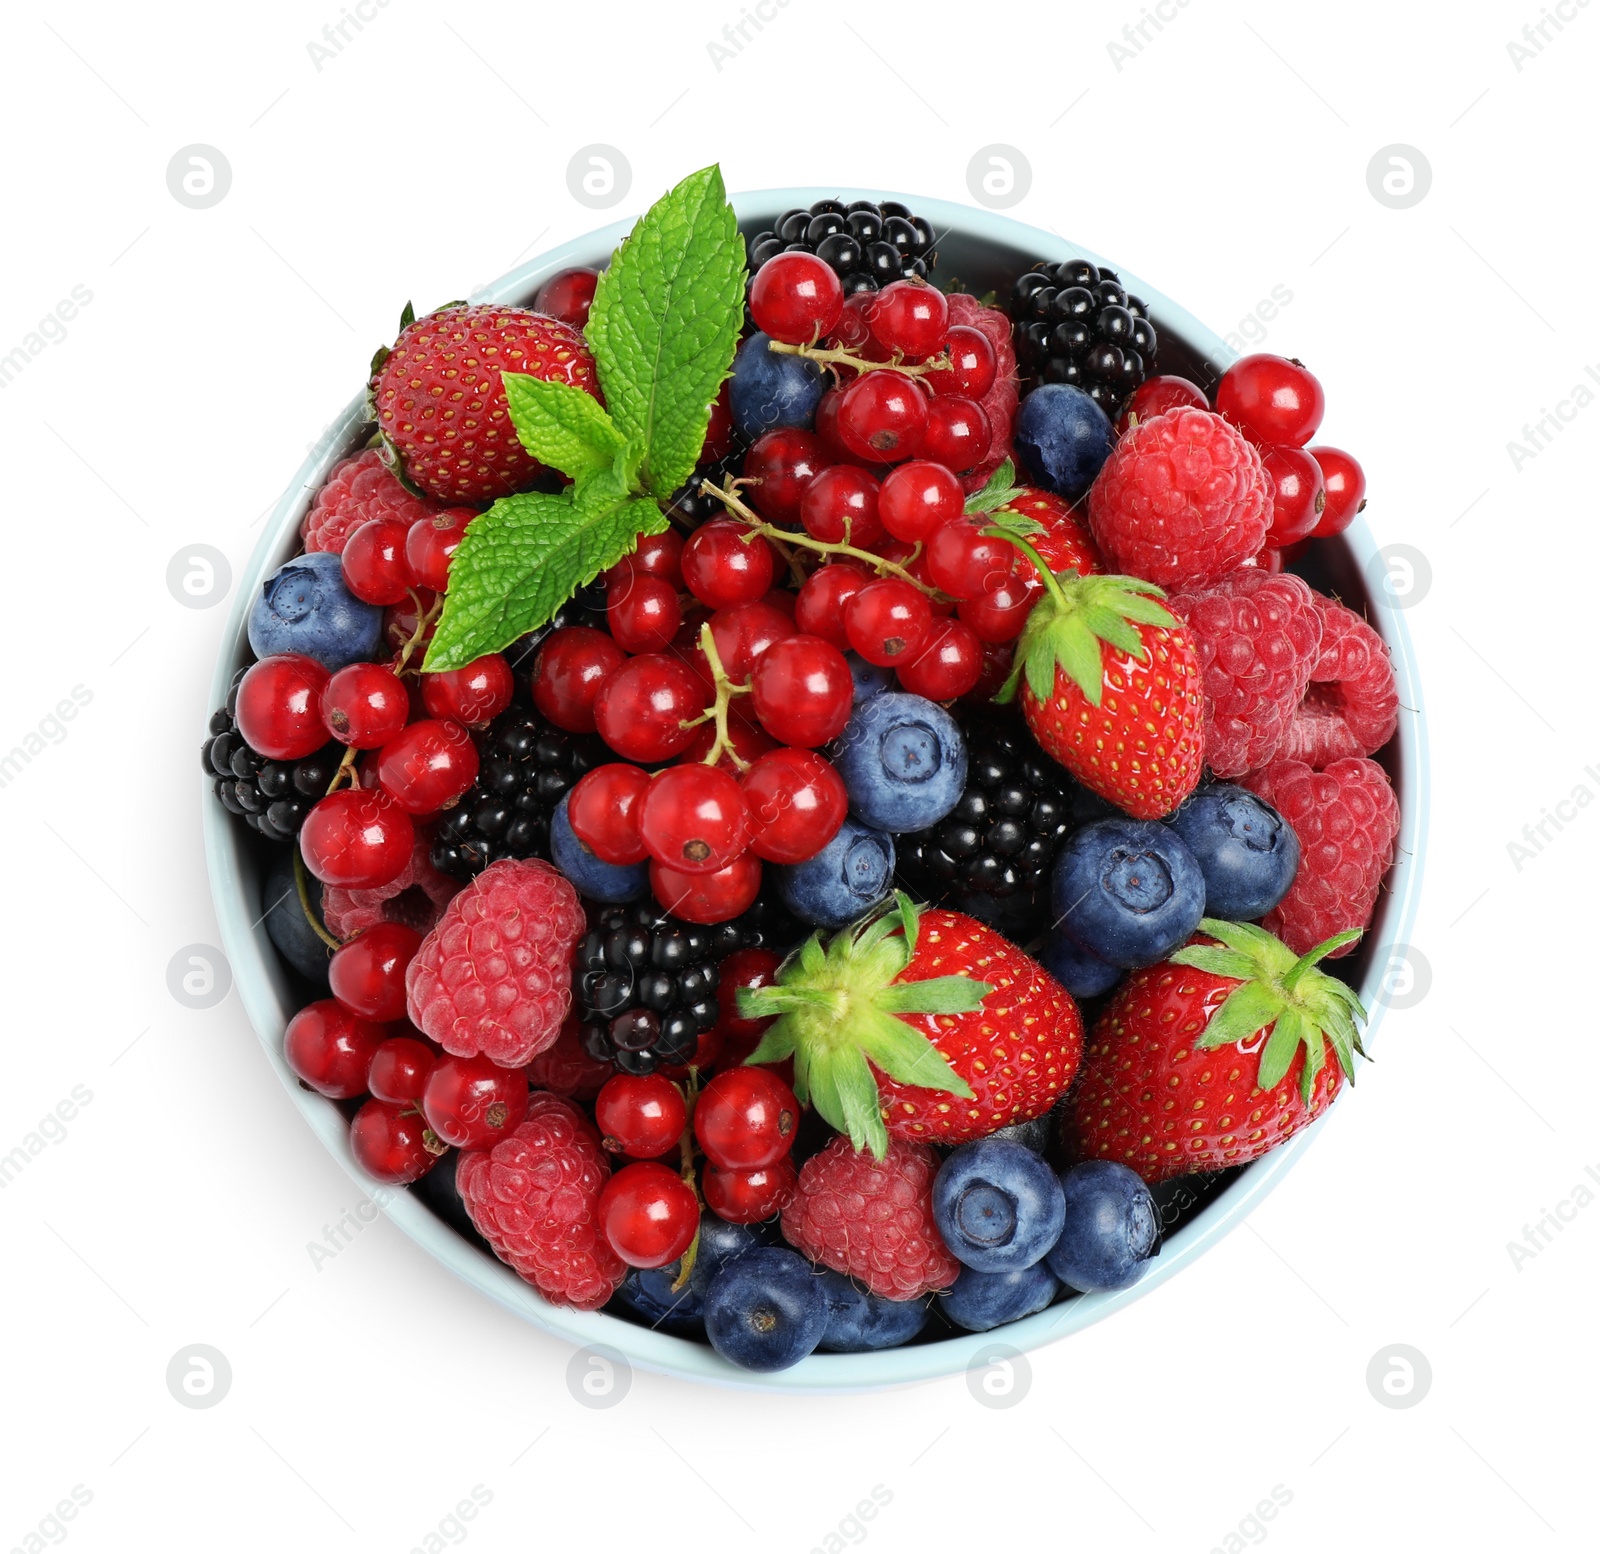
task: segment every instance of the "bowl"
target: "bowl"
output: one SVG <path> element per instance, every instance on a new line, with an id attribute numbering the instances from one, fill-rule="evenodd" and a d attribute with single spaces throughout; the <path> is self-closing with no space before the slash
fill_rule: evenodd
<path id="1" fill-rule="evenodd" d="M 706 1344 L 654 1331 L 602 1312 L 582 1313 L 550 1305 L 505 1265 L 460 1235 L 411 1190 L 375 1188 L 351 1156 L 346 1118 L 335 1103 L 303 1088 L 283 1061 L 282 1034 L 299 1001 L 262 923 L 261 861 L 248 836 L 213 799 L 207 784 L 202 809 L 208 869 L 222 940 L 242 1002 L 270 1063 L 313 1131 L 396 1226 L 464 1281 L 525 1320 L 578 1346 L 600 1349 L 650 1371 L 735 1387 L 802 1392 L 853 1392 L 959 1373 L 1078 1333 L 1169 1280 L 1237 1226 L 1295 1165 L 1343 1103 L 1263 1160 L 1210 1179 L 1180 1178 L 1159 1193 L 1167 1229 L 1160 1252 L 1140 1282 L 1121 1292 L 1076 1296 L 1000 1329 L 871 1353 L 814 1355 L 787 1371 L 762 1376 L 731 1367 Z M 1367 615 L 1384 637 L 1394 661 L 1402 707 L 1397 735 L 1378 757 L 1395 783 L 1402 813 L 1396 855 L 1372 925 L 1355 956 L 1343 963 L 1371 1014 L 1366 1039 L 1370 1045 L 1386 1004 L 1385 979 L 1405 948 L 1416 910 L 1425 836 L 1428 776 L 1416 665 L 1402 610 L 1369 581 L 1384 565 L 1367 525 L 1359 516 L 1341 538 L 1318 543 L 1303 570 L 1311 581 Z M 999 214 L 947 202 L 856 190 L 798 188 L 758 191 L 731 197 L 746 234 L 771 224 L 783 210 L 825 197 L 902 199 L 931 222 L 939 236 L 939 273 L 981 296 L 1038 259 L 1101 258 L 1054 235 Z M 328 428 L 279 500 L 243 573 L 227 621 L 207 710 L 223 704 L 235 669 L 249 660 L 246 614 L 264 579 L 298 548 L 298 523 L 332 467 L 366 441 L 364 398 L 358 395 Z M 1160 369 L 1183 374 L 1209 389 L 1235 355 L 1214 332 L 1126 268 L 1113 265 L 1127 287 L 1146 300 L 1161 340 Z M 570 266 L 601 266 L 633 225 L 630 219 L 590 233 L 534 259 L 474 295 L 472 301 L 526 305 L 546 278 Z"/>

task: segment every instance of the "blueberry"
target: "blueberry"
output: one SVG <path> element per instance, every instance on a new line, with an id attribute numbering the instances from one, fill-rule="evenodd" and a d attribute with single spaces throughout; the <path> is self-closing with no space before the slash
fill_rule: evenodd
<path id="1" fill-rule="evenodd" d="M 793 1366 L 817 1349 L 828 1324 L 828 1307 L 823 1285 L 808 1262 L 793 1250 L 759 1246 L 724 1267 L 714 1278 L 705 1294 L 704 1317 L 708 1340 L 721 1357 L 733 1364 L 754 1371 L 776 1371 Z"/>
<path id="2" fill-rule="evenodd" d="M 651 1328 L 682 1336 L 701 1336 L 704 1332 L 704 1308 L 702 1299 L 689 1283 L 675 1292 L 672 1287 L 680 1270 L 676 1262 L 665 1269 L 631 1269 L 613 1298 Z"/>
<path id="3" fill-rule="evenodd" d="M 253 603 L 248 622 L 249 644 L 258 657 L 281 653 L 300 653 L 316 659 L 331 671 L 376 657 L 382 633 L 383 608 L 357 600 L 345 585 L 339 556 L 326 551 L 302 555 L 282 565 L 263 585 L 261 597 Z"/>
<path id="4" fill-rule="evenodd" d="M 871 664 L 854 651 L 846 651 L 845 657 L 853 678 L 853 705 L 857 706 L 881 693 L 894 683 L 894 674 L 891 669 Z"/>
<path id="5" fill-rule="evenodd" d="M 1059 1283 L 1044 1263 L 996 1274 L 964 1268 L 951 1288 L 939 1297 L 940 1310 L 953 1324 L 971 1331 L 986 1331 L 1036 1313 L 1046 1308 L 1059 1290 Z"/>
<path id="6" fill-rule="evenodd" d="M 1150 1189 L 1133 1170 L 1117 1162 L 1093 1160 L 1080 1163 L 1061 1176 L 1066 1208 L 1064 1231 L 1045 1259 L 1052 1273 L 1071 1289 L 1086 1292 L 1122 1289 L 1136 1282 L 1158 1246 L 1160 1221 Z"/>
<path id="7" fill-rule="evenodd" d="M 327 969 L 332 951 L 307 920 L 293 872 L 292 852 L 286 850 L 278 858 L 264 880 L 262 891 L 264 922 L 269 938 L 287 961 L 321 991 L 327 988 Z M 322 883 L 307 871 L 305 878 L 308 896 L 314 910 L 321 912 Z"/>
<path id="8" fill-rule="evenodd" d="M 1088 393 L 1068 383 L 1045 383 L 1024 397 L 1015 422 L 1014 443 L 1020 458 L 1035 481 L 1049 491 L 1075 501 L 1089 489 L 1112 449 L 1112 425 L 1104 410 Z"/>
<path id="9" fill-rule="evenodd" d="M 1132 968 L 1156 964 L 1189 938 L 1205 911 L 1205 882 L 1198 864 L 1177 833 L 1162 823 L 1121 818 L 1098 821 L 1077 831 L 1058 855 L 1052 875 L 1052 903 L 1060 930 L 1100 960 L 1119 967 Z"/>
<path id="10" fill-rule="evenodd" d="M 1250 921 L 1261 918 L 1281 901 L 1295 878 L 1301 851 L 1295 832 L 1272 806 L 1246 789 L 1230 784 L 1214 784 L 1198 789 L 1165 823 L 1182 838 L 1197 862 L 1205 882 L 1207 916 L 1234 921 Z"/>
<path id="11" fill-rule="evenodd" d="M 1034 1152 L 1019 1142 L 986 1138 L 958 1147 L 942 1164 L 933 1183 L 932 1204 L 935 1223 L 949 1251 L 966 1266 L 988 1274 L 1030 1267 L 1044 1257 L 1061 1233 L 1065 1207 L 1060 1184 L 1053 1170 Z"/>
<path id="12" fill-rule="evenodd" d="M 841 927 L 859 917 L 887 895 L 893 887 L 895 852 L 893 837 L 862 824 L 847 816 L 837 835 L 818 854 L 798 865 L 773 867 L 779 895 L 792 914 L 813 926 Z"/>
<path id="13" fill-rule="evenodd" d="M 922 1331 L 928 1319 L 928 1305 L 922 1300 L 894 1300 L 865 1291 L 844 1275 L 824 1270 L 820 1276 L 827 1308 L 827 1324 L 819 1347 L 824 1351 L 850 1353 L 896 1347 L 909 1341 Z"/>
<path id="14" fill-rule="evenodd" d="M 934 825 L 952 810 L 963 794 L 967 773 L 967 752 L 962 734 L 949 712 L 927 699 L 904 692 L 884 692 L 857 706 L 837 745 L 834 762 L 849 794 L 851 813 L 868 825 L 893 833 L 919 831 Z"/>
<path id="15" fill-rule="evenodd" d="M 732 372 L 729 403 L 735 427 L 746 440 L 753 441 L 765 432 L 779 427 L 811 427 L 818 403 L 827 384 L 819 366 L 796 356 L 768 350 L 769 337 L 758 332 L 750 336 L 738 350 Z"/>
<path id="16" fill-rule="evenodd" d="M 581 895 L 598 902 L 614 904 L 632 901 L 646 894 L 649 888 L 648 862 L 632 865 L 611 865 L 600 860 L 573 832 L 568 816 L 568 795 L 564 795 L 551 816 L 549 840 L 551 859 Z"/>
<path id="17" fill-rule="evenodd" d="M 1103 961 L 1078 945 L 1060 928 L 1052 929 L 1037 951 L 1039 963 L 1076 998 L 1081 1000 L 1097 997 L 1111 990 L 1123 976 L 1122 969 Z"/>

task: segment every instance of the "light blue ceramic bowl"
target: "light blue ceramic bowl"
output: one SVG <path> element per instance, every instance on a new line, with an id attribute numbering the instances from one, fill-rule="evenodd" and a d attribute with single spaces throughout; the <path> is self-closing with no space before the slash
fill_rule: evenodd
<path id="1" fill-rule="evenodd" d="M 387 1216 L 421 1247 L 471 1285 L 527 1320 L 579 1346 L 606 1346 L 649 1370 L 731 1386 L 806 1392 L 846 1392 L 907 1383 L 958 1372 L 986 1360 L 998 1343 L 1023 1352 L 1079 1332 L 1171 1278 L 1231 1230 L 1280 1182 L 1329 1121 L 1325 1117 L 1284 1148 L 1246 1169 L 1166 1239 L 1155 1264 L 1139 1284 L 1122 1292 L 1077 1297 L 992 1333 L 861 1355 L 815 1355 L 789 1371 L 760 1377 L 725 1364 L 707 1345 L 654 1332 L 602 1313 L 578 1313 L 549 1305 L 505 1266 L 459 1236 L 419 1199 L 403 1190 L 375 1194 Z M 1382 985 L 1395 947 L 1407 944 L 1415 914 L 1425 838 L 1428 777 L 1420 685 L 1403 613 L 1375 595 L 1364 580 L 1377 546 L 1359 517 L 1341 540 L 1323 546 L 1323 582 L 1375 623 L 1390 647 L 1399 679 L 1402 710 L 1398 735 L 1384 757 L 1400 794 L 1402 817 L 1397 859 L 1358 961 L 1361 996 L 1372 1014 L 1368 1041 L 1386 1006 Z M 296 1002 L 263 925 L 257 861 L 207 786 L 202 809 L 210 879 L 223 941 L 241 997 L 271 1065 L 317 1136 L 366 1191 L 373 1186 L 351 1157 L 345 1120 L 335 1104 L 302 1088 L 283 1062 L 281 1039 Z M 365 441 L 363 399 L 358 395 L 318 443 L 280 499 L 240 580 L 223 638 L 207 710 L 223 704 L 233 672 L 247 660 L 246 612 L 266 575 L 297 550 L 299 520 L 331 468 Z M 939 232 L 940 271 L 981 296 L 1038 258 L 1100 257 L 1006 216 L 919 197 L 904 197 Z M 1207 387 L 1234 356 L 1215 333 L 1128 270 L 1115 266 L 1129 288 L 1147 301 L 1161 337 L 1164 370 L 1185 370 Z M 568 243 L 507 275 L 472 300 L 526 304 L 547 277 L 570 266 L 601 266 L 633 224 L 628 219 Z M 888 198 L 883 192 L 801 188 L 748 193 L 733 200 L 747 233 L 770 224 L 781 211 L 825 197 Z"/>

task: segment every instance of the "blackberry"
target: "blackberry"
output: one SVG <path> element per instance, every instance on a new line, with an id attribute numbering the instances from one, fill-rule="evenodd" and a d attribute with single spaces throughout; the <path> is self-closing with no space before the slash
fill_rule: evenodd
<path id="1" fill-rule="evenodd" d="M 710 519 L 725 516 L 727 511 L 720 501 L 703 493 L 702 486 L 707 481 L 725 488 L 729 479 L 739 477 L 743 470 L 745 450 L 741 445 L 722 460 L 696 469 L 685 483 L 669 499 L 664 509 L 669 517 L 682 528 L 694 529 Z"/>
<path id="2" fill-rule="evenodd" d="M 212 778 L 215 795 L 225 808 L 270 841 L 294 840 L 311 808 L 326 792 L 344 753 L 342 746 L 335 742 L 296 762 L 270 760 L 250 747 L 238 730 L 236 718 L 237 690 L 246 670 L 242 667 L 234 676 L 225 705 L 210 716 L 207 739 L 201 750 L 203 770 Z"/>
<path id="3" fill-rule="evenodd" d="M 1028 388 L 1043 383 L 1068 383 L 1085 390 L 1113 417 L 1124 400 L 1154 371 L 1159 338 L 1143 301 L 1127 292 L 1114 271 L 1077 258 L 1055 265 L 1041 262 L 1016 280 L 1009 306 L 1020 370 L 1030 378 Z"/>
<path id="4" fill-rule="evenodd" d="M 796 208 L 785 211 L 772 228 L 755 233 L 747 242 L 748 266 L 751 276 L 770 258 L 784 251 L 807 251 L 823 259 L 840 277 L 846 296 L 865 291 L 875 291 L 900 278 L 926 277 L 936 263 L 935 235 L 930 224 L 897 201 L 858 201 L 847 204 L 835 199 L 822 199 L 805 209 Z"/>
<path id="5" fill-rule="evenodd" d="M 933 828 L 896 838 L 900 872 L 934 902 L 966 912 L 1022 942 L 1047 926 L 1050 872 L 1060 847 L 1079 822 L 1079 788 L 1066 773 L 1039 750 L 1024 730 L 988 722 L 966 729 L 969 754 L 967 786 L 953 810 Z"/>
<path id="6" fill-rule="evenodd" d="M 432 865 L 452 878 L 471 879 L 492 862 L 505 858 L 549 857 L 549 818 L 560 801 L 581 775 L 610 758 L 598 736 L 569 734 L 550 725 L 528 702 L 517 700 L 478 736 L 480 768 L 476 782 L 439 822 L 431 850 Z"/>
<path id="7" fill-rule="evenodd" d="M 707 927 L 682 921 L 649 902 L 605 910 L 579 947 L 574 966 L 574 997 L 584 1048 L 597 1061 L 608 1061 L 627 1074 L 647 1074 L 661 1064 L 682 1064 L 694 1055 L 700 1035 L 716 1024 L 720 1011 L 717 995 L 720 962 L 736 950 L 768 946 L 783 953 L 801 936 L 799 928 L 776 903 L 762 897 L 738 919 Z"/>

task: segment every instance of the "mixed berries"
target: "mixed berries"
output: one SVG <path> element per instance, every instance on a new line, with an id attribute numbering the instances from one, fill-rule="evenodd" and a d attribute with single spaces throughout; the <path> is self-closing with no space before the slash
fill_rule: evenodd
<path id="1" fill-rule="evenodd" d="M 253 657 L 212 719 L 202 757 L 217 798 L 272 850 L 267 922 L 306 997 L 282 1038 L 292 1073 L 347 1111 L 353 1155 L 377 1182 L 420 1187 L 549 1300 L 662 1327 L 753 1370 L 1004 1325 L 1075 1293 L 1127 1287 L 1158 1252 L 1157 1182 L 1247 1164 L 1318 1116 L 1352 1073 L 1364 1011 L 1333 966 L 1367 928 L 1395 850 L 1400 808 L 1379 756 L 1396 731 L 1400 696 L 1382 637 L 1288 568 L 1365 505 L 1361 466 L 1317 437 L 1325 394 L 1300 362 L 1252 355 L 1207 387 L 1163 371 L 1158 326 L 1112 271 L 1075 259 L 1017 274 L 1006 312 L 940 283 L 932 228 L 896 203 L 821 201 L 747 237 L 747 321 L 678 469 L 628 498 L 660 522 L 475 657 L 437 652 L 454 578 L 506 498 L 538 508 L 570 490 L 534 453 L 522 419 L 534 389 L 606 417 L 605 276 L 573 269 L 547 280 L 530 307 L 453 305 L 404 322 L 369 381 L 374 443 L 333 469 L 302 523 L 303 550 L 269 577 L 248 618 Z"/>

